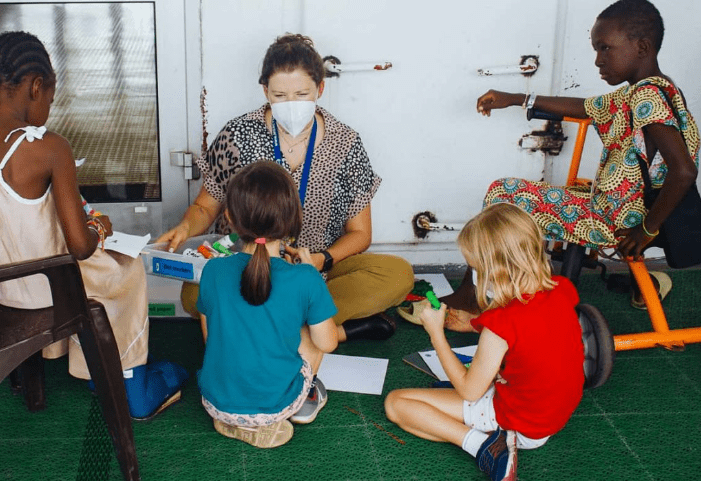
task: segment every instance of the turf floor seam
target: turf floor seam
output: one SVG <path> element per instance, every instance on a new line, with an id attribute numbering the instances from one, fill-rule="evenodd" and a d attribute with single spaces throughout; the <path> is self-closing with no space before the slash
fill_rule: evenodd
<path id="1" fill-rule="evenodd" d="M 602 411 L 603 415 L 603 419 L 608 423 L 615 433 L 618 439 L 632 456 L 643 470 L 647 476 L 651 481 L 655 481 L 655 477 L 650 473 L 638 454 L 630 445 L 623 434 L 620 431 L 616 424 L 601 407 L 596 399 L 593 400 L 594 405 L 598 407 Z"/>

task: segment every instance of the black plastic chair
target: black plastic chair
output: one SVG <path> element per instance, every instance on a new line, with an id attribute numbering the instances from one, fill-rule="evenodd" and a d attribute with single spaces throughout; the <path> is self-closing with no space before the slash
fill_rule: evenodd
<path id="1" fill-rule="evenodd" d="M 19 309 L 0 305 L 0 381 L 12 374 L 11 384 L 17 389 L 22 389 L 29 411 L 37 411 L 45 408 L 44 375 L 42 349 L 57 341 L 74 334 L 78 335 L 113 444 L 124 480 L 140 480 L 132 428 L 117 345 L 104 308 L 99 302 L 87 299 L 78 264 L 71 255 L 66 254 L 47 258 L 0 266 L 0 282 L 41 273 L 48 278 L 54 305 L 43 309 Z"/>

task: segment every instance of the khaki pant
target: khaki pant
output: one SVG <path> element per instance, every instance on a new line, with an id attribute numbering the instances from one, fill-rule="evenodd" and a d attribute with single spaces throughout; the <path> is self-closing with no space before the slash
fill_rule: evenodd
<path id="1" fill-rule="evenodd" d="M 414 279 L 412 266 L 405 260 L 399 257 L 379 254 L 364 253 L 349 257 L 335 264 L 328 273 L 327 286 L 338 310 L 334 320 L 338 326 L 347 320 L 361 318 L 382 312 L 388 308 L 400 304 L 413 287 Z M 196 318 L 200 317 L 196 306 L 199 289 L 198 284 L 184 283 L 181 293 L 181 299 L 184 310 Z"/>

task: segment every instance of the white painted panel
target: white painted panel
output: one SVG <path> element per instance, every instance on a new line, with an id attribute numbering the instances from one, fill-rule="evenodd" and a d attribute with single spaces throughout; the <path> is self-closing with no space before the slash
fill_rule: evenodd
<path id="1" fill-rule="evenodd" d="M 555 2 L 500 1 L 487 3 L 467 2 L 443 2 L 440 8 L 427 8 L 398 0 L 379 2 L 342 0 L 331 2 L 310 0 L 306 2 L 304 25 L 323 53 L 333 54 L 344 62 L 392 61 L 393 69 L 381 72 L 352 72 L 327 82 L 331 112 L 360 132 L 375 168 L 385 180 L 373 203 L 375 244 L 415 241 L 410 221 L 417 212 L 432 211 L 441 222 L 465 222 L 481 209 L 483 196 L 492 180 L 509 175 L 537 179 L 542 177 L 543 155 L 520 151 L 517 146 L 518 139 L 530 129 L 520 109 L 503 112 L 489 120 L 476 113 L 476 98 L 490 87 L 522 91 L 529 88 L 549 89 L 554 35 Z M 476 72 L 481 68 L 519 64 L 522 55 L 539 55 L 543 65 L 530 80 L 520 75 L 481 77 Z M 532 29 L 522 20 L 535 17 L 547 28 Z M 455 236 L 429 234 L 428 242 Z"/>

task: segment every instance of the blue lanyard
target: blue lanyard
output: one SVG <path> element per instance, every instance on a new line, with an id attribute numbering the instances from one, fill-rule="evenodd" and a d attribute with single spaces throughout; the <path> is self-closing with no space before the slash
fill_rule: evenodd
<path id="1" fill-rule="evenodd" d="M 314 149 L 315 140 L 317 129 L 317 122 L 315 117 L 311 131 L 301 178 L 300 183 L 299 190 L 300 200 L 303 207 L 304 204 L 309 175 Z M 280 146 L 279 135 L 276 120 L 272 117 L 272 129 L 274 149 L 275 160 L 278 164 L 283 165 L 283 158 Z"/>

